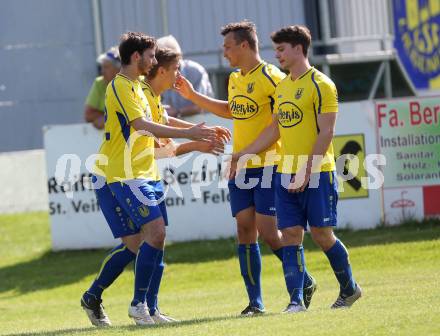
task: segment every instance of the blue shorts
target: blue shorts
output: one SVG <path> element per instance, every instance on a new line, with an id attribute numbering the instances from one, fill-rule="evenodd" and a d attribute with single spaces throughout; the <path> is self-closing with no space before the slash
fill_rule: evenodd
<path id="1" fill-rule="evenodd" d="M 230 204 L 233 217 L 239 212 L 250 207 L 254 206 L 257 213 L 265 215 L 275 216 L 274 187 L 274 173 L 277 167 L 270 166 L 265 167 L 242 169 L 237 175 L 235 179 L 229 180 L 228 185 L 230 196 Z"/>
<path id="2" fill-rule="evenodd" d="M 276 173 L 275 184 L 276 184 L 275 201 L 277 212 L 278 229 L 283 229 L 299 225 L 307 229 L 307 222 L 309 226 L 318 227 L 337 226 L 337 203 L 338 199 L 336 173 L 332 172 L 322 172 L 318 174 L 312 174 L 309 184 L 303 192 L 299 193 L 289 193 L 287 189 L 288 181 L 290 181 L 293 175 L 287 174 Z"/>
<path id="3" fill-rule="evenodd" d="M 117 182 L 108 184 L 103 181 L 104 178 L 100 176 L 93 176 L 92 180 L 93 184 L 99 181 L 104 183 L 103 187 L 95 190 L 98 202 L 102 212 L 112 232 L 114 238 L 118 238 L 135 234 L 139 232 L 142 225 L 160 217 L 164 217 L 165 225 L 168 225 L 168 221 L 163 189 L 161 181 L 135 180 L 126 181 L 123 183 Z"/>

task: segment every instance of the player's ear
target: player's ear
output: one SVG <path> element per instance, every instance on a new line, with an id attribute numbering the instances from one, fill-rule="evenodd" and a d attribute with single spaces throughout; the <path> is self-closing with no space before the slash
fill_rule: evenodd
<path id="1" fill-rule="evenodd" d="M 137 51 L 135 51 L 131 56 L 131 61 L 135 61 L 135 62 L 139 60 L 141 57 L 140 53 Z"/>

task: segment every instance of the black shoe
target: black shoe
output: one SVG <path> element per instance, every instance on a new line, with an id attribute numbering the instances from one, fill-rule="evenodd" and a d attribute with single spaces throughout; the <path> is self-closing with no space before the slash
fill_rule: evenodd
<path id="1" fill-rule="evenodd" d="M 248 305 L 241 313 L 241 315 L 248 316 L 256 315 L 260 315 L 265 313 L 264 309 L 261 309 L 257 307 L 254 307 L 250 305 Z"/>
<path id="2" fill-rule="evenodd" d="M 307 309 L 308 308 L 310 304 L 315 291 L 316 291 L 317 287 L 317 284 L 314 278 L 312 277 L 311 276 L 312 282 L 312 283 L 309 287 L 305 287 L 303 290 L 303 299 L 304 305 Z"/>
<path id="3" fill-rule="evenodd" d="M 105 326 L 111 326 L 111 322 L 105 312 L 104 307 L 102 304 L 102 300 L 97 298 L 94 296 L 86 292 L 81 299 L 81 305 L 88 317 L 90 321 L 93 325 L 102 327 Z"/>

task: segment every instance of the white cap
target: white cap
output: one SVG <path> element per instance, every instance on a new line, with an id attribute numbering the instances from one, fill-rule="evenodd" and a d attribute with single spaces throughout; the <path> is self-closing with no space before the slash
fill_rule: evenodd
<path id="1" fill-rule="evenodd" d="M 177 53 L 182 54 L 182 52 L 179 44 L 175 38 L 175 37 L 171 35 L 167 35 L 167 36 L 162 37 L 157 40 L 157 44 L 159 48 L 163 48 L 170 49 Z"/>
<path id="2" fill-rule="evenodd" d="M 110 61 L 116 67 L 120 67 L 121 63 L 118 48 L 114 47 L 113 47 L 107 51 L 99 56 L 98 57 L 96 61 L 97 61 L 97 63 L 101 64 L 105 61 Z"/>

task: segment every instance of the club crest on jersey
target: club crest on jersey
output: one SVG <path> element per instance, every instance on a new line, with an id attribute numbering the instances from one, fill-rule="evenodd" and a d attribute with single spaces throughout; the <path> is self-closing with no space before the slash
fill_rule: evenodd
<path id="1" fill-rule="evenodd" d="M 153 116 L 151 112 L 151 109 L 147 108 L 144 111 L 144 113 L 146 117 L 147 120 L 152 121 L 153 121 Z"/>
<path id="2" fill-rule="evenodd" d="M 304 91 L 304 88 L 298 88 L 296 92 L 295 97 L 296 99 L 300 99 Z"/>
<path id="3" fill-rule="evenodd" d="M 254 90 L 255 82 L 251 82 L 253 83 L 248 83 L 247 88 L 247 93 L 249 93 L 249 94 L 253 92 Z"/>
<path id="4" fill-rule="evenodd" d="M 149 210 L 147 206 L 143 205 L 142 205 L 138 207 L 138 211 L 140 215 L 144 218 L 146 218 L 149 214 Z"/>

